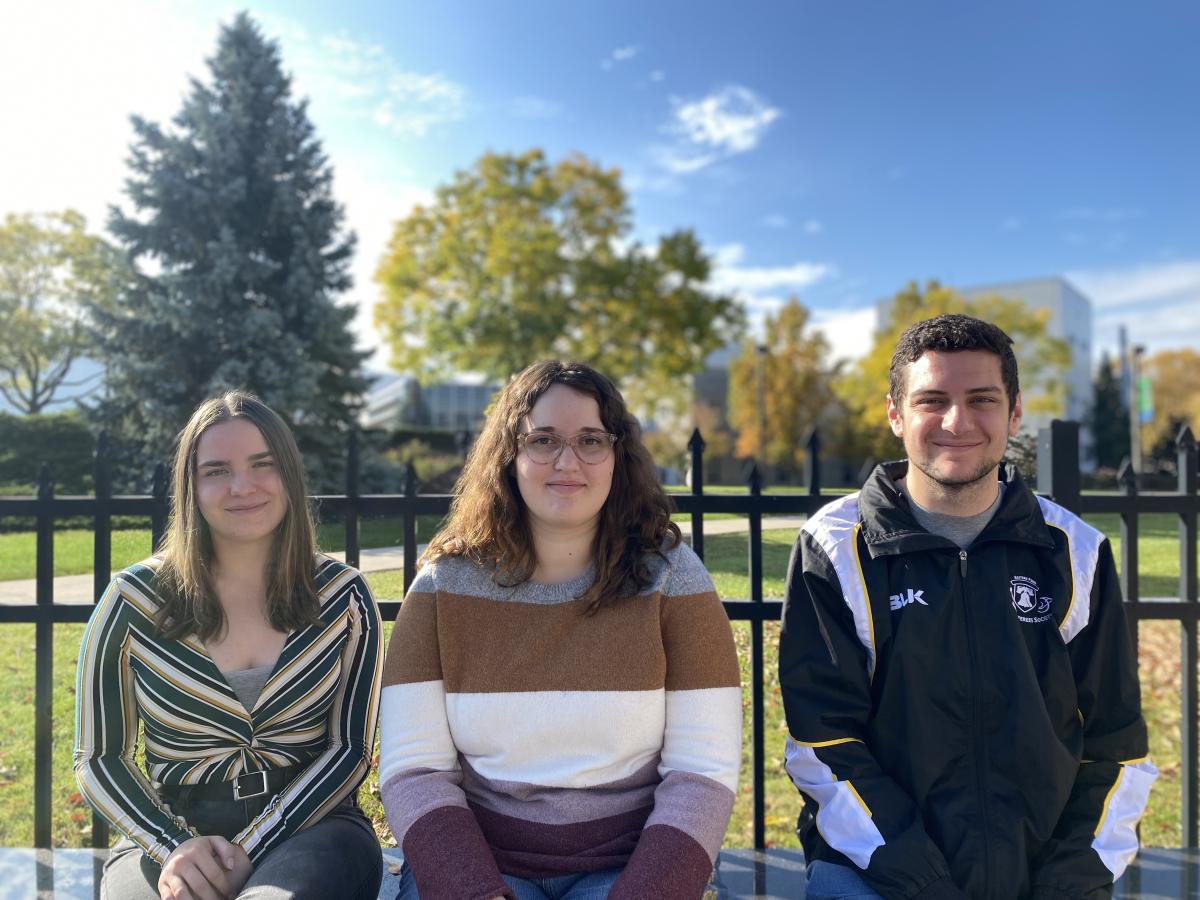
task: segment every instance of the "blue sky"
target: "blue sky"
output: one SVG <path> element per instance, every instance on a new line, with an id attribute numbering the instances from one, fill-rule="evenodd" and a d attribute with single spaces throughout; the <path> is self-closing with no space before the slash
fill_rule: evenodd
<path id="1" fill-rule="evenodd" d="M 360 238 L 353 301 L 362 342 L 376 344 L 369 312 L 379 293 L 371 278 L 392 222 L 485 150 L 518 151 L 540 145 L 554 158 L 575 150 L 622 171 L 634 207 L 637 238 L 649 242 L 664 230 L 693 226 L 718 262 L 714 284 L 738 292 L 756 316 L 795 293 L 813 309 L 840 353 L 862 351 L 875 302 L 917 278 L 968 286 L 1055 274 L 1066 276 L 1093 300 L 1096 347 L 1113 347 L 1119 321 L 1151 349 L 1200 345 L 1200 71 L 1200 7 L 1193 3 L 964 3 L 480 2 L 465 3 L 257 2 L 247 6 L 280 48 L 336 168 L 336 189 Z M 189 75 L 202 75 L 219 26 L 240 7 L 224 3 L 114 0 L 101 4 L 47 2 L 9 15 L 0 42 L 0 117 L 7 137 L 0 145 L 0 213 L 76 206 L 99 228 L 106 205 L 119 199 L 130 112 L 164 121 L 177 109 Z"/>

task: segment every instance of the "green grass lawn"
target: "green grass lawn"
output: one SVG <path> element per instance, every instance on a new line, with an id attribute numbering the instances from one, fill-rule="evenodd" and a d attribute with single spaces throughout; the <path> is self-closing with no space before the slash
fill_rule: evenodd
<path id="1" fill-rule="evenodd" d="M 1140 631 L 1140 657 L 1144 708 L 1151 735 L 1151 752 L 1162 773 L 1152 792 L 1150 808 L 1142 824 L 1143 841 L 1151 846 L 1180 846 L 1180 686 L 1179 625 L 1171 622 L 1143 622 Z M 0 846 L 29 846 L 32 842 L 33 753 L 34 625 L 0 625 L 0 776 Z M 75 665 L 83 625 L 60 625 L 55 627 L 53 788 L 54 840 L 57 846 L 88 846 L 91 814 L 78 796 L 71 770 Z M 800 802 L 783 769 L 784 725 L 776 675 L 777 623 L 765 623 L 766 826 L 769 845 L 796 847 L 793 829 Z M 1173 516 L 1143 516 L 1139 543 L 1142 570 L 1139 580 L 1144 595 L 1174 595 L 1177 589 L 1178 539 Z M 742 668 L 744 721 L 742 784 L 725 842 L 728 847 L 752 845 L 752 795 L 750 667 L 750 625 L 741 621 L 733 625 Z M 723 598 L 749 597 L 745 534 L 707 536 L 706 561 Z M 763 533 L 764 597 L 781 598 L 793 532 L 767 531 Z M 379 805 L 377 773 L 373 772 L 359 795 L 385 841 L 391 840 Z M 390 571 L 368 575 L 374 591 L 382 599 L 396 599 L 402 594 L 402 572 Z M 5 570 L 10 554 L 23 552 L 20 544 L 3 542 L 21 535 L 0 535 L 0 571 L 22 571 L 14 566 Z M 130 537 L 126 562 L 145 556 L 145 544 L 136 544 L 136 534 L 148 541 L 148 532 L 119 532 Z M 395 523 L 364 525 L 363 532 L 394 543 Z M 1114 535 L 1115 517 L 1096 517 L 1093 521 Z M 72 540 L 86 548 L 90 567 L 90 535 Z M 114 563 L 120 563 L 117 537 L 114 533 Z"/>

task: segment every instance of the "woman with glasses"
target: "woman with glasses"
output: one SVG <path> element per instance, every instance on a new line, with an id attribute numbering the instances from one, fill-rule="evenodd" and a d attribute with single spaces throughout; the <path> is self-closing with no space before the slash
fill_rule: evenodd
<path id="1" fill-rule="evenodd" d="M 298 900 L 304 898 L 375 900 L 383 874 L 378 837 L 356 803 L 356 791 L 371 765 L 382 661 L 379 616 L 369 589 L 357 570 L 317 553 L 299 449 L 286 423 L 252 395 L 234 390 L 201 404 L 180 434 L 173 471 L 171 517 L 160 554 L 118 573 L 96 607 L 83 638 L 78 670 L 75 770 L 82 794 L 123 835 L 106 862 L 99 896 L 116 900 Z M 138 759 L 139 729 L 144 750 L 144 769 Z"/>
<path id="2" fill-rule="evenodd" d="M 587 366 L 546 360 L 523 370 L 502 390 L 457 484 L 450 519 L 430 544 L 396 621 L 385 662 L 380 757 L 382 800 L 404 858 L 399 899 L 510 898 L 517 900 L 697 900 L 706 893 L 733 804 L 740 758 L 741 708 L 738 666 L 731 631 L 707 571 L 681 538 L 637 425 L 611 381 Z"/>

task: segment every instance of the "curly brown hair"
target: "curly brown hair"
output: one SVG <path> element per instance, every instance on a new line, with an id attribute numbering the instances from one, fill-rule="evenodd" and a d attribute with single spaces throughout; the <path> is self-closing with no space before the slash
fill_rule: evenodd
<path id="1" fill-rule="evenodd" d="M 449 520 L 431 541 L 420 563 L 458 555 L 491 569 L 496 583 L 513 587 L 531 579 L 537 560 L 526 508 L 517 485 L 515 465 L 522 422 L 543 394 L 557 384 L 596 400 L 603 428 L 618 438 L 613 447 L 614 467 L 610 491 L 601 511 L 593 546 L 596 579 L 582 596 L 589 614 L 648 585 L 652 579 L 647 557 L 679 545 L 682 533 L 671 520 L 673 505 L 658 481 L 654 463 L 643 442 L 638 420 L 629 412 L 619 391 L 609 379 L 586 364 L 548 360 L 534 363 L 516 375 L 499 393 L 456 484 Z"/>

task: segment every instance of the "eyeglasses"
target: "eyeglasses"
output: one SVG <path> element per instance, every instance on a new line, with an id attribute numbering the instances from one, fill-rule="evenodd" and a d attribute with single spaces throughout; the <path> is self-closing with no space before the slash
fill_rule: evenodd
<path id="1" fill-rule="evenodd" d="M 553 432 L 536 431 L 522 433 L 518 438 L 518 442 L 532 462 L 539 464 L 547 464 L 557 460 L 566 446 L 570 446 L 575 455 L 581 462 L 592 465 L 604 462 L 610 455 L 614 444 L 619 439 L 615 435 L 603 432 L 587 431 L 568 436 L 564 436 Z"/>

